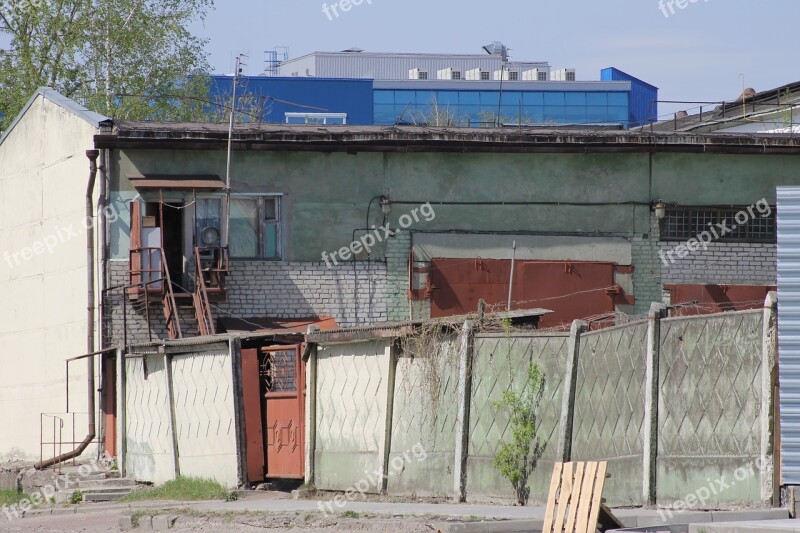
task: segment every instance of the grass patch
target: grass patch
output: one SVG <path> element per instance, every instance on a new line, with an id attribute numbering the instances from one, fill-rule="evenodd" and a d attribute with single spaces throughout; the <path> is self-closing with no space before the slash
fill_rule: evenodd
<path id="1" fill-rule="evenodd" d="M 0 490 L 0 505 L 13 505 L 24 499 L 28 497 L 26 494 L 20 493 L 15 490 L 7 489 L 9 490 Z"/>
<path id="2" fill-rule="evenodd" d="M 225 500 L 231 497 L 231 492 L 216 481 L 211 479 L 190 477 L 182 477 L 168 482 L 159 487 L 139 490 L 132 493 L 123 500 L 128 501 L 163 500 L 184 501 Z"/>
<path id="3" fill-rule="evenodd" d="M 341 515 L 345 518 L 350 518 L 354 519 L 359 518 L 359 514 L 357 512 L 350 510 L 346 511 Z"/>

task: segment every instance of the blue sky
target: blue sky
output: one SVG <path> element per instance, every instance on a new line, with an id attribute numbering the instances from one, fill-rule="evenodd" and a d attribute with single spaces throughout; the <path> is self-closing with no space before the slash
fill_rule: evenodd
<path id="1" fill-rule="evenodd" d="M 490 0 L 485 2 L 448 0 L 370 0 L 330 18 L 323 13 L 322 4 L 333 5 L 335 0 L 216 0 L 217 7 L 194 32 L 209 39 L 210 60 L 215 73 L 232 73 L 232 58 L 239 52 L 248 52 L 250 56 L 246 73 L 257 74 L 263 70 L 263 51 L 278 46 L 289 46 L 292 58 L 315 50 L 328 51 L 357 47 L 370 51 L 479 53 L 483 45 L 498 39 L 511 48 L 512 60 L 547 60 L 555 67 L 577 67 L 579 80 L 597 80 L 603 67 L 615 66 L 659 87 L 661 100 L 710 100 L 735 99 L 742 91 L 741 73 L 747 86 L 762 91 L 800 80 L 793 25 L 800 15 L 800 3 L 796 0 L 675 0 L 672 11 L 666 4 L 662 12 L 658 0 Z M 688 105 L 660 105 L 661 114 L 693 106 Z M 685 2 L 683 10 L 676 2 Z"/>

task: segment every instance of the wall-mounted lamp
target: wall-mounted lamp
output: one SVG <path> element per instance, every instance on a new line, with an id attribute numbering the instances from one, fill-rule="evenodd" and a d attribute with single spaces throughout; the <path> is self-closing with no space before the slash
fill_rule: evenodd
<path id="1" fill-rule="evenodd" d="M 392 206 L 391 201 L 389 197 L 384 195 L 380 199 L 380 203 L 382 212 L 385 216 L 389 216 L 392 211 Z"/>
<path id="2" fill-rule="evenodd" d="M 666 209 L 667 207 L 665 203 L 661 202 L 656 202 L 654 205 L 654 211 L 658 220 L 663 220 L 666 216 Z"/>

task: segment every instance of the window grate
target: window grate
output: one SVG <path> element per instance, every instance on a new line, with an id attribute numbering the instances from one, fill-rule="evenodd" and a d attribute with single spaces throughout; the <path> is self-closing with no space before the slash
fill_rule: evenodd
<path id="1" fill-rule="evenodd" d="M 690 239 L 698 239 L 701 234 L 708 231 L 712 236 L 712 241 L 742 242 L 756 242 L 773 243 L 777 242 L 776 220 L 775 209 L 771 208 L 768 214 L 748 207 L 736 208 L 722 208 L 698 207 L 696 208 L 668 208 L 664 219 L 660 221 L 661 241 L 686 241 Z M 745 223 L 739 223 L 746 217 Z"/>

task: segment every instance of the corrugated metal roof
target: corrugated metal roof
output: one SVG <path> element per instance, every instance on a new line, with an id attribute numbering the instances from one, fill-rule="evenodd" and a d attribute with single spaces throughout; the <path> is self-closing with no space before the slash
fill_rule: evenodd
<path id="1" fill-rule="evenodd" d="M 325 343 L 330 342 L 343 342 L 381 338 L 389 338 L 405 336 L 413 333 L 414 329 L 424 325 L 433 325 L 438 324 L 444 327 L 458 327 L 466 321 L 477 319 L 476 314 L 445 317 L 431 320 L 419 320 L 387 322 L 308 334 L 306 338 L 307 342 Z M 507 312 L 488 313 L 486 317 L 496 319 L 508 318 L 520 320 L 537 318 L 553 312 L 546 309 L 530 309 Z"/>

